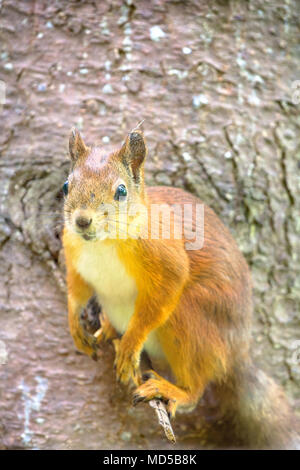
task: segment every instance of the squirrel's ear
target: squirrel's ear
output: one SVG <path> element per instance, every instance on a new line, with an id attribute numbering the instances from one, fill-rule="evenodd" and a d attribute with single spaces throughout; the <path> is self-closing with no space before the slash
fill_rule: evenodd
<path id="1" fill-rule="evenodd" d="M 140 170 L 141 166 L 145 160 L 147 149 L 143 134 L 143 132 L 139 129 L 133 129 L 129 134 L 126 139 L 125 143 L 123 145 L 120 153 L 121 153 L 122 160 L 125 166 L 130 168 L 135 179 L 137 181 L 139 180 Z"/>
<path id="2" fill-rule="evenodd" d="M 72 161 L 76 161 L 79 158 L 87 153 L 88 149 L 84 143 L 84 142 L 79 132 L 76 128 L 73 128 L 70 135 L 69 140 L 69 151 Z"/>

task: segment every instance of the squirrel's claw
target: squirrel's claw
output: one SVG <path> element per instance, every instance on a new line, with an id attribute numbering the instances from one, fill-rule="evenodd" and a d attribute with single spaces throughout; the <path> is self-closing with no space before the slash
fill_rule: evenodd
<path id="1" fill-rule="evenodd" d="M 91 357 L 92 359 L 97 360 L 98 344 L 97 338 L 83 330 L 78 332 L 78 337 L 74 338 L 77 348 L 83 352 Z"/>

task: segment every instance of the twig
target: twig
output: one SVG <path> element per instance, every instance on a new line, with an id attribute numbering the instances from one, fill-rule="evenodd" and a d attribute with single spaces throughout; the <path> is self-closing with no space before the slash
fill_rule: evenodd
<path id="1" fill-rule="evenodd" d="M 152 399 L 154 400 L 149 401 L 149 405 L 153 408 L 154 408 L 158 418 L 159 422 L 159 423 L 163 428 L 166 436 L 168 440 L 174 444 L 176 443 L 176 438 L 170 422 L 168 414 L 166 410 L 165 406 L 161 400 L 157 399 Z"/>

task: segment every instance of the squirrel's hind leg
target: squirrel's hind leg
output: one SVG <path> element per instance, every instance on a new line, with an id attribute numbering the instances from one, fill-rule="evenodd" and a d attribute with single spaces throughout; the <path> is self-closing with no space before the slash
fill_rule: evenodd
<path id="1" fill-rule="evenodd" d="M 144 383 L 135 390 L 133 398 L 133 404 L 135 405 L 141 402 L 146 402 L 156 398 L 161 400 L 166 403 L 168 413 L 170 417 L 174 417 L 178 408 L 190 410 L 194 408 L 196 405 L 200 395 L 202 394 L 202 390 L 198 390 L 197 392 L 183 389 L 165 379 L 152 370 L 143 373 L 143 377 Z"/>

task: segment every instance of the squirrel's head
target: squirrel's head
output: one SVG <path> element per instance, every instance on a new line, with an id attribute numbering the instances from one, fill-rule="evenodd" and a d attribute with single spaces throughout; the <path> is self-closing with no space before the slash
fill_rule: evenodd
<path id="1" fill-rule="evenodd" d="M 64 210 L 66 227 L 86 240 L 102 240 L 108 238 L 125 238 L 140 225 L 143 217 L 139 209 L 145 207 L 144 174 L 144 162 L 147 151 L 142 131 L 135 128 L 127 137 L 121 148 L 109 152 L 99 147 L 90 147 L 86 146 L 79 132 L 75 128 L 71 133 L 69 141 L 69 151 L 71 159 L 71 171 L 68 178 L 63 187 L 65 198 Z"/>

